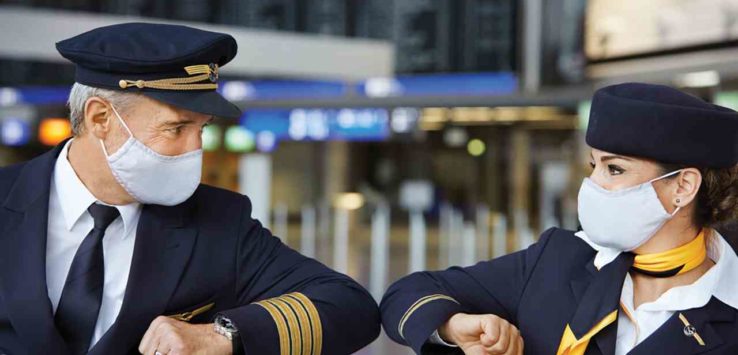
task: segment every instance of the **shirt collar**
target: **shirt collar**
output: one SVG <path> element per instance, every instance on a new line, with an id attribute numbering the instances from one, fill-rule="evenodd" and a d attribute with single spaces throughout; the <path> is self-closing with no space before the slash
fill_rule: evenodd
<path id="1" fill-rule="evenodd" d="M 67 230 L 71 230 L 92 203 L 98 202 L 107 205 L 107 204 L 97 200 L 86 187 L 79 178 L 68 160 L 68 151 L 73 139 L 70 139 L 65 145 L 61 151 L 56 161 L 53 178 L 55 189 L 58 195 L 59 201 Z M 132 229 L 138 227 L 133 225 L 140 213 L 141 209 L 141 204 L 135 202 L 130 204 L 113 206 L 118 210 L 123 221 L 124 227 L 124 233 L 123 238 L 128 237 Z"/>
<path id="2" fill-rule="evenodd" d="M 643 309 L 654 310 L 663 310 L 674 311 L 702 307 L 708 303 L 713 296 L 735 309 L 738 309 L 738 284 L 734 280 L 734 275 L 738 274 L 738 257 L 733 249 L 720 233 L 713 230 L 707 249 L 708 257 L 714 261 L 715 265 L 711 268 L 695 282 L 689 285 L 675 287 L 667 291 L 656 301 L 643 305 Z M 612 261 L 621 253 L 617 250 L 600 246 L 591 241 L 584 232 L 580 231 L 575 234 L 597 251 L 594 262 L 595 266 L 599 269 Z"/>

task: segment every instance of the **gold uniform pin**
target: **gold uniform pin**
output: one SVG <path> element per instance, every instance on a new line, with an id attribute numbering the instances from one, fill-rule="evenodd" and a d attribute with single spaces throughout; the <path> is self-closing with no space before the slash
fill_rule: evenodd
<path id="1" fill-rule="evenodd" d="M 705 344 L 703 340 L 696 330 L 696 329 L 687 319 L 682 313 L 679 313 L 679 318 L 682 322 L 684 325 L 683 332 L 685 336 L 692 337 L 697 341 L 700 346 L 705 346 Z"/>
<path id="2" fill-rule="evenodd" d="M 168 317 L 177 320 L 181 321 L 188 322 L 193 318 L 213 308 L 215 304 L 214 302 L 203 306 L 191 311 L 175 314 L 167 316 Z"/>

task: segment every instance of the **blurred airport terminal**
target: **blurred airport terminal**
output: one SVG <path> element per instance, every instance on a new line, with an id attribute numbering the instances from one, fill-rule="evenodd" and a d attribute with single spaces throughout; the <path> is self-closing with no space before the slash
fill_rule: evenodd
<path id="1" fill-rule="evenodd" d="M 584 141 L 590 96 L 597 87 L 620 82 L 641 81 L 673 85 L 717 104 L 738 109 L 738 0 L 162 0 L 0 0 L 0 166 L 27 160 L 53 147 L 71 134 L 65 102 L 74 79 L 74 67 L 56 52 L 54 42 L 103 25 L 129 21 L 176 22 L 232 34 L 239 44 L 238 57 L 221 71 L 220 92 L 244 110 L 239 120 L 218 119 L 203 132 L 204 163 L 203 182 L 243 193 L 253 199 L 254 215 L 290 246 L 356 278 L 378 298 L 392 281 L 412 271 L 466 265 L 527 247 L 549 226 L 577 229 L 577 190 L 588 172 L 589 151 Z M 383 336 L 359 354 L 408 354 Z"/>

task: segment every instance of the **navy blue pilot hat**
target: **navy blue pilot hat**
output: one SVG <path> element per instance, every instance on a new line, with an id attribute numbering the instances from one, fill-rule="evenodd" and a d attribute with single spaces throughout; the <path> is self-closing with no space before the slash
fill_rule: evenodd
<path id="1" fill-rule="evenodd" d="M 658 162 L 708 168 L 727 168 L 735 166 L 738 162 L 738 113 L 728 108 L 712 104 L 668 86 L 640 83 L 626 83 L 602 88 L 595 93 L 592 102 L 586 138 L 587 144 L 594 148 L 612 153 L 651 159 Z"/>
<path id="2" fill-rule="evenodd" d="M 179 25 L 144 23 L 125 23 L 97 28 L 57 43 L 56 47 L 62 56 L 76 64 L 75 82 L 89 86 L 126 92 L 139 93 L 168 104 L 191 111 L 223 117 L 240 117 L 241 111 L 217 92 L 219 68 L 229 62 L 238 53 L 235 39 L 228 34 L 206 31 Z"/>

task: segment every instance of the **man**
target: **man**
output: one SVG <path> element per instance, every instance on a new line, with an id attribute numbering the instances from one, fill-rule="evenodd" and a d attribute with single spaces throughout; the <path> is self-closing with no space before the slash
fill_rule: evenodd
<path id="1" fill-rule="evenodd" d="M 214 116 L 239 117 L 240 111 L 217 93 L 218 69 L 236 55 L 236 41 L 229 35 L 170 25 L 130 23 L 96 29 L 56 44 L 61 54 L 77 65 L 76 80 L 69 99 L 74 137 L 49 152 L 28 162 L 0 170 L 0 354 L 209 354 L 349 354 L 366 345 L 379 335 L 378 307 L 369 294 L 353 280 L 291 250 L 250 217 L 251 205 L 246 196 L 199 184 L 202 160 L 201 130 Z"/>

